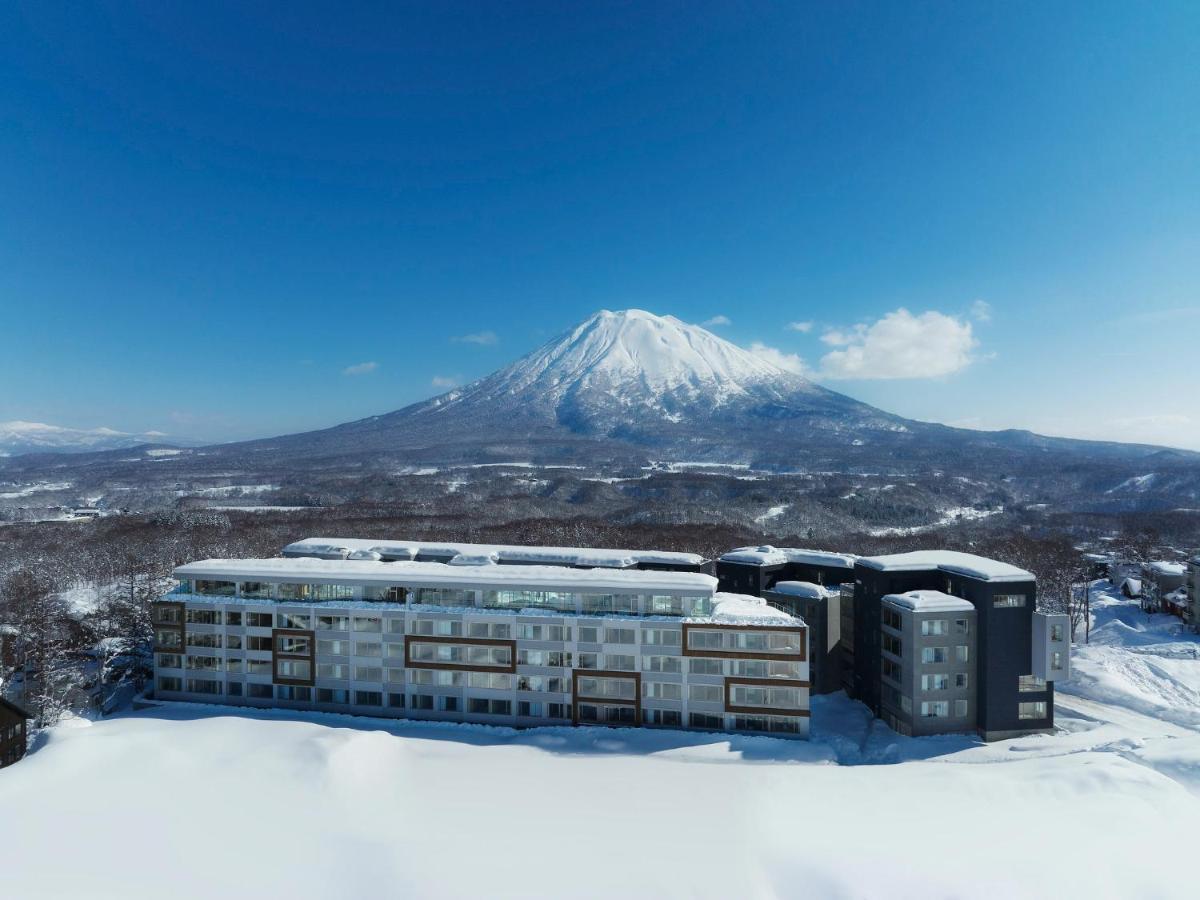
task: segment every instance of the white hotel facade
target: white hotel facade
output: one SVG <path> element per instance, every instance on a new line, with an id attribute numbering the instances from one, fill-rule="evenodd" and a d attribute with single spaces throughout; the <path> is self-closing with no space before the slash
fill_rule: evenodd
<path id="1" fill-rule="evenodd" d="M 557 565 L 503 564 L 494 552 L 458 545 L 459 553 L 443 562 L 380 558 L 374 551 L 355 551 L 356 558 L 288 558 L 200 561 L 177 568 L 178 588 L 154 604 L 155 698 L 245 706 L 322 710 L 373 716 L 524 726 L 591 724 L 684 728 L 807 737 L 809 724 L 808 631 L 804 621 L 770 607 L 760 598 L 716 593 L 716 578 L 700 572 L 635 568 L 638 559 L 619 561 L 620 568 L 582 568 L 592 560 L 551 549 Z"/>

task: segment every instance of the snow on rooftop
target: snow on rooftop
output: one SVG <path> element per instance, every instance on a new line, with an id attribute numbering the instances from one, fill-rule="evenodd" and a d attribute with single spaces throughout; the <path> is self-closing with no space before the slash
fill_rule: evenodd
<path id="1" fill-rule="evenodd" d="M 769 591 L 785 595 L 812 599 L 826 599 L 836 593 L 820 585 L 811 582 L 801 581 L 779 581 Z"/>
<path id="2" fill-rule="evenodd" d="M 1158 575 L 1175 576 L 1181 576 L 1185 574 L 1186 568 L 1185 564 L 1166 561 L 1153 561 L 1148 564 L 1147 568 L 1151 571 Z"/>
<path id="3" fill-rule="evenodd" d="M 790 615 L 767 604 L 765 600 L 759 597 L 737 594 L 720 592 L 713 595 L 714 606 L 712 615 L 701 620 L 694 617 L 684 620 L 689 622 L 708 621 L 718 624 L 771 624 L 804 626 L 803 619 Z"/>
<path id="4" fill-rule="evenodd" d="M 937 591 L 929 590 L 916 590 L 900 594 L 891 594 L 884 596 L 883 601 L 920 613 L 931 612 L 963 612 L 974 611 L 974 606 L 967 600 Z"/>
<path id="5" fill-rule="evenodd" d="M 860 558 L 859 563 L 866 567 L 881 571 L 914 571 L 937 570 L 952 574 L 958 574 L 985 581 L 1034 581 L 1035 575 L 1010 564 L 972 554 L 946 550 L 925 550 Z"/>
<path id="6" fill-rule="evenodd" d="M 700 565 L 706 561 L 699 554 L 669 551 L 508 545 L 450 542 L 399 541 L 353 538 L 309 537 L 288 545 L 283 551 L 295 553 L 321 552 L 339 548 L 352 552 L 360 550 L 375 551 L 384 555 L 413 557 L 418 554 L 463 555 L 470 556 L 495 555 L 496 560 L 514 562 L 543 562 L 549 564 L 624 568 L 639 564 Z"/>
<path id="7" fill-rule="evenodd" d="M 440 562 L 349 560 L 329 560 L 301 557 L 262 559 L 212 559 L 185 564 L 174 570 L 177 578 L 203 578 L 219 580 L 256 580 L 289 582 L 381 584 L 415 587 L 439 587 L 519 589 L 526 588 L 543 590 L 657 592 L 672 594 L 710 594 L 716 589 L 716 578 L 700 573 L 648 570 L 574 569 L 552 566 L 447 565 Z"/>
<path id="8" fill-rule="evenodd" d="M 775 547 L 770 545 L 762 545 L 735 549 L 719 557 L 722 561 L 758 565 L 780 565 L 788 563 L 845 568 L 852 568 L 858 557 L 852 554 L 802 548 Z"/>

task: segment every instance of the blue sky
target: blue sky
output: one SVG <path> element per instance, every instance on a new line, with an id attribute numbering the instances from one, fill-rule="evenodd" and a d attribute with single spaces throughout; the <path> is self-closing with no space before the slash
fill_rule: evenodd
<path id="1" fill-rule="evenodd" d="M 905 416 L 983 427 L 1027 427 L 1049 433 L 1200 446 L 1200 7 L 1194 3 L 816 4 L 188 4 L 157 1 L 85 4 L 8 3 L 0 7 L 0 418 L 225 440 L 313 428 L 394 409 L 495 369 L 600 308 L 639 307 L 697 322 L 724 317 L 717 334 L 794 362 L 828 385 Z"/>

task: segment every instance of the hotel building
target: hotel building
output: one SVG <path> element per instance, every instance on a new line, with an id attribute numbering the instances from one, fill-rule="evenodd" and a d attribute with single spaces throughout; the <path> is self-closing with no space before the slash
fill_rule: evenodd
<path id="1" fill-rule="evenodd" d="M 177 588 L 154 605 L 155 698 L 513 726 L 592 724 L 684 728 L 807 737 L 809 722 L 808 630 L 804 622 L 755 598 L 719 593 L 700 556 L 632 552 L 316 539 L 290 544 L 284 558 L 200 561 L 176 568 Z"/>

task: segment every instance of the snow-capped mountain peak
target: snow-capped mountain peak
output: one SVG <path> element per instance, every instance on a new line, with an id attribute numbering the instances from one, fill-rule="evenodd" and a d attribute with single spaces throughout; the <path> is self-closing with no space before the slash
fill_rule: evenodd
<path id="1" fill-rule="evenodd" d="M 701 397 L 714 406 L 770 384 L 791 392 L 809 385 L 807 381 L 701 328 L 670 316 L 660 316 L 638 309 L 617 311 L 602 310 L 511 365 L 461 392 L 465 395 L 481 391 L 492 398 L 534 390 L 542 397 L 557 401 L 570 394 L 617 391 L 626 402 L 652 401 L 665 397 Z"/>

